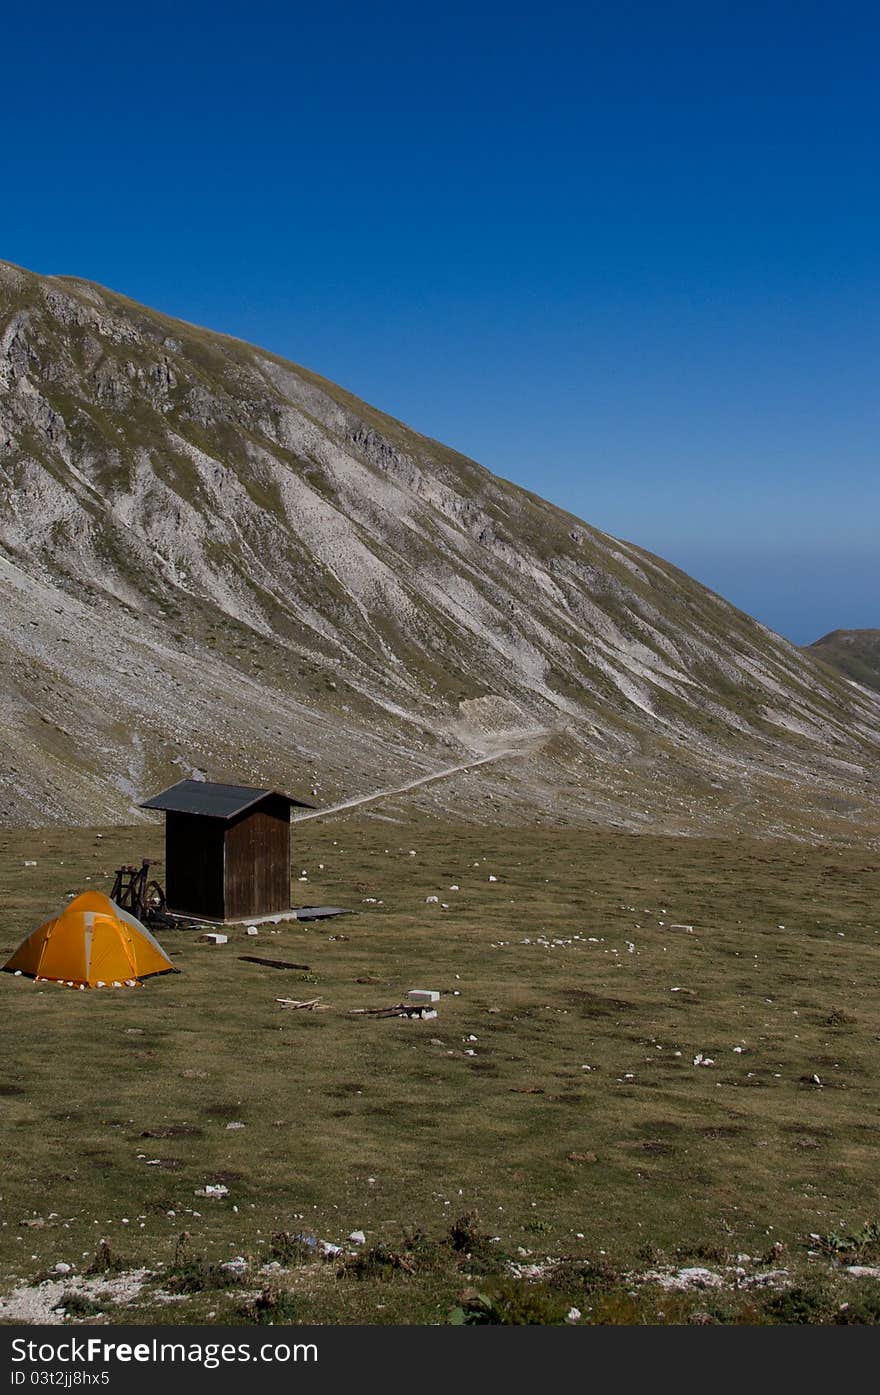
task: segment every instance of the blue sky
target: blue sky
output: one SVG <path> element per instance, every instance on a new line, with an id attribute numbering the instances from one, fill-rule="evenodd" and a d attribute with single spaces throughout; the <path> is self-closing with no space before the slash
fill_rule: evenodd
<path id="1" fill-rule="evenodd" d="M 666 556 L 795 641 L 806 642 L 834 627 L 880 626 L 878 395 L 880 12 L 875 5 L 811 3 L 485 4 L 173 4 L 159 0 L 145 8 L 50 3 L 3 13 L 3 140 L 0 146 L 0 255 L 40 272 L 84 275 L 183 318 L 248 338 L 302 363 L 603 528 Z"/>

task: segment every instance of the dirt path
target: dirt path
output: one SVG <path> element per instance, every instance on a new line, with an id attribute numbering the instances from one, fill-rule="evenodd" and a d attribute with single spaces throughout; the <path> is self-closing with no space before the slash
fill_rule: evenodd
<path id="1" fill-rule="evenodd" d="M 457 774 L 508 758 L 526 756 L 536 750 L 547 738 L 550 733 L 542 731 L 518 739 L 515 743 L 477 758 L 419 777 L 400 786 L 357 797 L 296 816 L 291 822 L 297 823 L 348 810 L 405 793 L 428 784 L 445 779 Z"/>

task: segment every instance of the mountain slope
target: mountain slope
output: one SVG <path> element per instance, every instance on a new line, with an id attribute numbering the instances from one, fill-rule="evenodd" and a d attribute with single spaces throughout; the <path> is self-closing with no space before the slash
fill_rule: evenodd
<path id="1" fill-rule="evenodd" d="M 839 629 L 825 635 L 806 648 L 805 652 L 814 654 L 841 671 L 849 678 L 869 688 L 880 691 L 880 629 L 847 630 Z"/>
<path id="2" fill-rule="evenodd" d="M 327 803 L 408 781 L 520 740 L 525 754 L 426 788 L 420 804 L 469 818 L 600 821 L 683 830 L 757 826 L 843 834 L 877 824 L 880 705 L 668 564 L 609 536 L 375 410 L 318 376 L 246 344 L 170 319 L 87 282 L 32 274 L 0 262 L 0 659 L 2 663 L 0 822 L 129 821 L 138 798 L 191 771 L 313 790 Z"/>

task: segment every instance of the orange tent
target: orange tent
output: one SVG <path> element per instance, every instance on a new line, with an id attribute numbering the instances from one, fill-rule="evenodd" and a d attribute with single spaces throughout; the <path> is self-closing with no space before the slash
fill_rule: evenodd
<path id="1" fill-rule="evenodd" d="M 100 892 L 88 891 L 74 898 L 58 916 L 47 921 L 25 939 L 2 969 L 6 972 L 63 983 L 70 987 L 134 986 L 147 977 L 176 971 L 162 948 L 143 924 Z"/>

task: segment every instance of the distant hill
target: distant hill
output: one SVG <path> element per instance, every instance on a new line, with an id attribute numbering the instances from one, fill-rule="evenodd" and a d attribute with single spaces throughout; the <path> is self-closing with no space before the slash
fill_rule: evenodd
<path id="1" fill-rule="evenodd" d="M 827 634 L 806 648 L 828 662 L 852 679 L 868 687 L 880 691 L 880 629 L 866 629 L 850 630 L 838 629 Z"/>
<path id="2" fill-rule="evenodd" d="M 288 788 L 323 805 L 387 788 L 515 746 L 519 754 L 430 785 L 376 811 L 377 817 L 408 818 L 420 810 L 472 821 L 598 824 L 686 833 L 722 830 L 848 837 L 867 827 L 880 832 L 880 703 L 667 562 L 590 525 L 372 407 L 308 370 L 242 342 L 159 314 L 90 282 L 37 275 L 0 262 L 0 824 L 105 823 L 142 818 L 137 801 L 177 779 L 203 771 L 213 778 Z M 522 432 L 532 432 L 524 400 Z"/>

